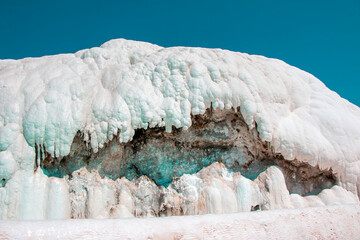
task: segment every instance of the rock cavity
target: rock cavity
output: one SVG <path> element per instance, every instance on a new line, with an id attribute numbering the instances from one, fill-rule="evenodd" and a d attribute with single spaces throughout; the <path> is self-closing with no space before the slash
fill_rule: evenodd
<path id="1" fill-rule="evenodd" d="M 46 175 L 58 177 L 69 176 L 75 171 L 85 166 L 88 171 L 97 170 L 101 177 L 107 177 L 114 180 L 124 176 L 130 180 L 146 175 L 157 184 L 167 187 L 174 179 L 185 174 L 193 174 L 215 162 L 221 162 L 231 171 L 240 173 L 244 176 L 253 180 L 262 172 L 271 165 L 279 166 L 284 175 L 287 186 L 291 193 L 297 193 L 302 195 L 319 193 L 322 189 L 330 187 L 336 183 L 336 179 L 331 170 L 321 170 L 317 167 L 313 167 L 306 163 L 301 163 L 297 161 L 287 161 L 279 154 L 274 153 L 269 143 L 262 142 L 256 129 L 249 130 L 240 112 L 232 110 L 213 110 L 212 108 L 207 110 L 205 114 L 192 116 L 192 126 L 186 130 L 173 128 L 171 134 L 163 128 L 138 129 L 130 142 L 124 143 L 117 142 L 119 135 L 95 153 L 83 139 L 80 131 L 75 137 L 69 155 L 64 157 L 51 157 L 50 153 L 37 154 L 37 160 Z"/>

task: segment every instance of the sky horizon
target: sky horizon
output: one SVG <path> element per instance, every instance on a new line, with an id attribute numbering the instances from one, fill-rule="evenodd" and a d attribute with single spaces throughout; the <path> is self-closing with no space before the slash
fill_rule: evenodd
<path id="1" fill-rule="evenodd" d="M 359 90 L 360 42 L 360 1 L 318 1 L 314 2 L 307 0 L 297 3 L 290 1 L 278 1 L 274 2 L 255 0 L 232 1 L 228 0 L 218 1 L 196 1 L 184 0 L 180 2 L 156 1 L 138 1 L 128 2 L 104 0 L 100 2 L 80 0 L 76 1 L 49 1 L 1 0 L 0 5 L 0 27 L 2 31 L 0 42 L 0 59 L 17 59 L 64 53 L 73 53 L 82 49 L 99 46 L 105 42 L 117 38 L 149 42 L 165 47 L 178 46 L 218 48 L 276 58 L 310 73 L 324 82 L 326 86 L 354 104 L 360 106 Z"/>

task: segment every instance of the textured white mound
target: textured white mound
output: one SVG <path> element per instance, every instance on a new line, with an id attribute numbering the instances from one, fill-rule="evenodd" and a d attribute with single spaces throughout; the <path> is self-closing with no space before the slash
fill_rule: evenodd
<path id="1" fill-rule="evenodd" d="M 310 74 L 291 66 L 279 60 L 216 49 L 187 48 L 183 47 L 164 48 L 147 43 L 119 39 L 107 42 L 100 47 L 80 51 L 76 53 L 18 60 L 0 60 L 0 179 L 9 180 L 18 170 L 33 175 L 36 144 L 40 155 L 45 150 L 55 156 L 63 156 L 68 154 L 75 134 L 79 131 L 84 132 L 84 140 L 89 142 L 95 152 L 120 132 L 119 140 L 125 142 L 131 140 L 135 129 L 165 125 L 168 132 L 172 126 L 187 129 L 191 124 L 191 115 L 204 113 L 211 105 L 215 108 L 227 109 L 240 107 L 242 114 L 250 129 L 256 127 L 262 140 L 269 142 L 276 152 L 281 153 L 287 161 L 295 159 L 317 165 L 322 169 L 332 168 L 338 179 L 341 186 L 359 195 L 360 183 L 360 109 L 326 88 L 324 84 Z"/>

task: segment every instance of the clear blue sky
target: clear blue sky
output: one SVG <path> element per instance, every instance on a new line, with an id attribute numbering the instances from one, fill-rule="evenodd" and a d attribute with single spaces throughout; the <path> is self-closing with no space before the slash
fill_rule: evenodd
<path id="1" fill-rule="evenodd" d="M 100 45 L 105 41 L 115 38 L 123 38 L 151 42 L 165 47 L 172 46 L 196 46 L 226 49 L 277 58 L 311 73 L 324 82 L 328 87 L 360 107 L 360 0 L 339 0 L 265 1 L 254 0 L 232 1 L 224 0 L 218 1 L 206 0 L 160 1 L 137 1 L 133 0 L 123 1 L 60 0 L 56 1 L 26 0 L 0 0 L 0 59 L 32 57 L 62 53 L 68 53 Z"/>

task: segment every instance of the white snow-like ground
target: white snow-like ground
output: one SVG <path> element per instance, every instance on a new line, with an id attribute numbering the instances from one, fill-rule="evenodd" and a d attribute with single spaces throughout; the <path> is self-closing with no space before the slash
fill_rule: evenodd
<path id="1" fill-rule="evenodd" d="M 262 211 L 258 212 L 214 215 L 189 216 L 158 218 L 131 219 L 127 218 L 115 220 L 111 219 L 97 220 L 92 219 L 80 220 L 25 221 L 0 221 L 0 239 L 7 239 L 111 239 L 191 239 L 288 239 L 360 239 L 360 205 L 343 205 L 338 206 L 285 210 Z"/>

